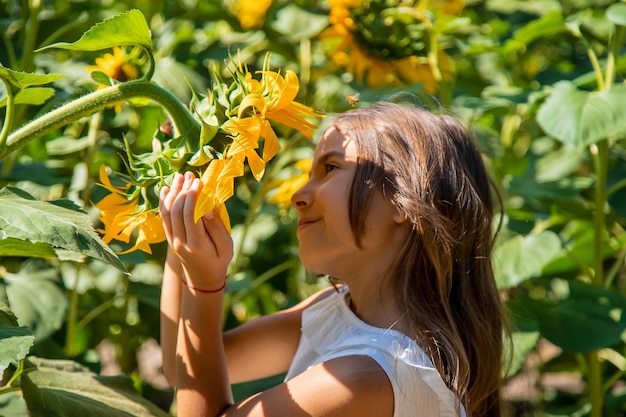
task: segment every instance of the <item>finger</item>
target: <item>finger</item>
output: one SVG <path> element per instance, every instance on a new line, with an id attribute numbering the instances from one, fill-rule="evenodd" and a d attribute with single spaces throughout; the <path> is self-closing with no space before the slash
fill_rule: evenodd
<path id="1" fill-rule="evenodd" d="M 175 174 L 171 187 L 162 187 L 159 204 L 159 209 L 168 242 L 172 245 L 172 238 L 173 236 L 171 220 L 171 209 L 174 201 L 182 186 L 184 177 L 180 174 Z"/>
<path id="2" fill-rule="evenodd" d="M 232 238 L 216 212 L 212 212 L 202 217 L 203 224 L 212 241 L 215 246 L 218 257 L 223 257 L 232 258 L 233 254 L 233 243 Z"/>
<path id="3" fill-rule="evenodd" d="M 183 216 L 186 230 L 188 244 L 191 246 L 206 243 L 208 239 L 206 230 L 201 223 L 194 220 L 195 214 L 195 209 L 200 192 L 201 186 L 201 181 L 196 177 L 192 182 L 192 184 L 186 196 Z"/>
<path id="4" fill-rule="evenodd" d="M 170 242 L 171 234 L 171 227 L 169 211 L 165 208 L 165 201 L 171 189 L 167 186 L 163 186 L 160 191 L 159 200 L 159 213 L 165 233 L 168 242 Z"/>
<path id="5" fill-rule="evenodd" d="M 184 175 L 182 184 L 179 191 L 172 200 L 171 207 L 170 219 L 172 231 L 172 242 L 175 246 L 174 249 L 177 250 L 178 245 L 183 245 L 187 244 L 186 229 L 184 219 L 184 207 L 186 198 L 194 177 L 192 173 L 188 172 Z"/>

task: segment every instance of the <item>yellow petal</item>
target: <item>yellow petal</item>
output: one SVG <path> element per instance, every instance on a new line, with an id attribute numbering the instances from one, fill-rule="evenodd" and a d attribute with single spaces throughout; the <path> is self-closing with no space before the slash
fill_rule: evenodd
<path id="1" fill-rule="evenodd" d="M 262 126 L 261 134 L 264 138 L 263 153 L 263 161 L 266 163 L 276 155 L 280 151 L 281 147 L 280 143 L 276 135 L 269 122 L 265 120 Z"/>
<path id="2" fill-rule="evenodd" d="M 234 194 L 234 178 L 243 176 L 244 172 L 244 166 L 243 166 L 245 155 L 243 152 L 238 154 L 234 155 L 227 158 L 222 170 L 219 175 L 218 180 L 216 194 L 216 204 L 222 204 Z"/>
<path id="3" fill-rule="evenodd" d="M 224 225 L 229 235 L 232 231 L 229 215 L 226 206 L 222 204 L 217 207 L 218 216 Z"/>
<path id="4" fill-rule="evenodd" d="M 265 165 L 266 165 L 264 160 L 260 158 L 256 152 L 252 150 L 253 151 L 246 152 L 247 161 L 251 171 L 256 181 L 260 181 L 264 174 L 265 169 Z"/>
<path id="5" fill-rule="evenodd" d="M 267 113 L 267 118 L 295 129 L 299 131 L 308 138 L 312 138 L 313 131 L 315 130 L 316 126 L 310 123 L 298 115 L 296 108 L 291 106 L 281 110 Z"/>
<path id="6" fill-rule="evenodd" d="M 214 159 L 209 164 L 201 177 L 202 187 L 194 212 L 194 221 L 198 221 L 199 218 L 212 211 L 215 207 L 215 192 L 216 194 L 218 176 L 223 168 L 225 161 L 221 159 Z"/>
<path id="7" fill-rule="evenodd" d="M 224 124 L 224 129 L 234 135 L 233 141 L 227 151 L 229 156 L 252 149 L 258 149 L 258 140 L 261 134 L 261 119 L 257 117 L 247 117 L 249 118 L 237 119 L 232 119 Z"/>
<path id="8" fill-rule="evenodd" d="M 245 110 L 251 107 L 255 109 L 262 114 L 264 114 L 266 110 L 267 106 L 266 99 L 261 95 L 257 93 L 251 93 L 244 97 L 241 102 L 239 106 L 238 115 L 239 118 L 243 118 L 243 114 Z"/>

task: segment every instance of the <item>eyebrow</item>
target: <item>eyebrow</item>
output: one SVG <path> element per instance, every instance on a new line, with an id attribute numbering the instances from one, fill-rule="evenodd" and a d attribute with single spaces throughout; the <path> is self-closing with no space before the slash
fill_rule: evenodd
<path id="1" fill-rule="evenodd" d="M 333 157 L 338 157 L 344 159 L 345 159 L 345 153 L 340 151 L 335 150 L 331 150 L 321 155 L 319 159 L 318 158 L 318 163 L 323 163 L 332 158 Z"/>

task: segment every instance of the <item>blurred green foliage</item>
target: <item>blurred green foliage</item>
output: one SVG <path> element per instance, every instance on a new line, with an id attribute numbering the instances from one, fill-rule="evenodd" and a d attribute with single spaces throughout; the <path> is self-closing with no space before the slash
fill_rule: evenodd
<path id="1" fill-rule="evenodd" d="M 225 80 L 231 75 L 227 66 L 229 54 L 238 54 L 252 72 L 262 68 L 266 53 L 271 53 L 271 67 L 294 70 L 300 78 L 299 101 L 329 115 L 396 95 L 428 106 L 448 108 L 473 126 L 494 179 L 503 193 L 504 216 L 494 258 L 497 279 L 510 311 L 513 325 L 514 354 L 508 380 L 535 374 L 532 396 L 508 398 L 513 415 L 578 416 L 622 416 L 626 409 L 625 291 L 626 223 L 626 102 L 624 33 L 626 29 L 626 3 L 606 0 L 504 0 L 430 1 L 417 13 L 402 14 L 397 1 L 364 0 L 354 14 L 358 28 L 337 20 L 340 2 L 317 0 L 273 1 L 262 16 L 245 15 L 247 1 L 19 1 L 0 0 L 0 114 L 3 120 L 0 147 L 11 141 L 10 133 L 45 114 L 98 88 L 88 69 L 108 50 L 87 52 L 40 48 L 59 42 L 74 42 L 95 23 L 135 8 L 143 13 L 151 31 L 155 62 L 153 81 L 188 105 L 194 90 L 206 93 L 212 84 L 211 66 L 218 65 Z M 126 102 L 120 111 L 110 107 L 29 140 L 0 160 L 0 372 L 0 415 L 46 415 L 46 404 L 33 400 L 62 392 L 48 403 L 73 399 L 69 371 L 86 378 L 103 367 L 102 346 L 111 346 L 119 370 L 132 378 L 93 382 L 84 394 L 84 403 L 110 398 L 105 409 L 90 408 L 90 415 L 115 415 L 117 409 L 140 415 L 157 415 L 161 412 L 140 397 L 148 397 L 167 410 L 172 395 L 162 388 L 154 395 L 154 382 L 139 370 L 138 351 L 159 334 L 158 304 L 165 246 L 155 244 L 152 254 L 137 252 L 117 257 L 112 253 L 126 249 L 122 244 L 83 243 L 94 238 L 99 213 L 91 205 L 105 195 L 96 184 L 102 163 L 122 172 L 125 139 L 135 153 L 147 152 L 166 115 L 161 106 Z M 294 163 L 310 157 L 314 145 L 290 129 L 280 128 L 280 140 L 290 147 L 271 162 L 262 182 L 238 181 L 235 196 L 228 202 L 236 250 L 226 303 L 226 328 L 289 306 L 324 285 L 298 264 L 293 211 L 266 202 L 271 187 L 299 173 Z M 68 221 L 69 231 L 53 230 L 35 237 L 24 222 Z M 547 383 L 555 373 L 582 383 L 569 390 Z M 240 398 L 273 383 L 276 379 L 235 387 Z M 383 43 L 377 54 L 369 54 L 363 39 Z M 70 236 L 75 231 L 84 238 L 55 243 L 53 235 Z M 131 382 L 141 395 L 131 396 Z M 358 96 L 359 102 L 351 105 L 347 98 Z M 341 28 L 360 31 L 342 35 Z M 547 344 L 554 353 L 545 358 Z M 364 18 L 375 9 L 375 19 Z"/>

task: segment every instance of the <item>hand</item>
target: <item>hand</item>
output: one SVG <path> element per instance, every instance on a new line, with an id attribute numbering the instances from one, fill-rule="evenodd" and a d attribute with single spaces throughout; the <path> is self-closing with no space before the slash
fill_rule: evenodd
<path id="1" fill-rule="evenodd" d="M 171 186 L 161 188 L 159 209 L 168 243 L 180 260 L 189 286 L 205 289 L 216 289 L 223 285 L 228 265 L 233 258 L 233 241 L 218 216 L 212 212 L 204 216 L 195 224 L 194 219 L 194 211 L 201 188 L 201 182 L 193 173 L 187 172 L 184 176 L 180 174 L 176 175 Z"/>

